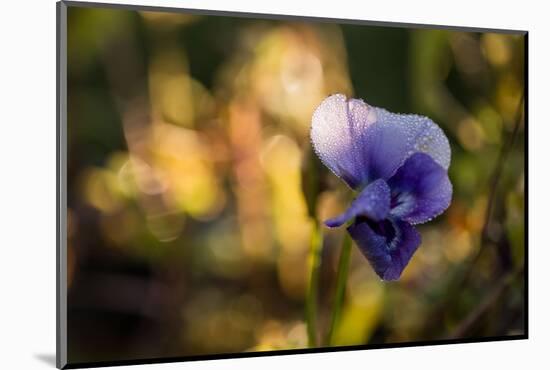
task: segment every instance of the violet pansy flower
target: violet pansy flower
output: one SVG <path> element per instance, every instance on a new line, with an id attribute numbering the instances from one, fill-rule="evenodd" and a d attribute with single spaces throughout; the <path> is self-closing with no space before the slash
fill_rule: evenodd
<path id="1" fill-rule="evenodd" d="M 429 118 L 411 114 L 394 114 L 383 109 L 371 106 L 359 99 L 346 99 L 345 95 L 337 94 L 324 99 L 312 116 L 311 139 L 315 152 L 324 164 L 359 194 L 343 214 L 324 222 L 329 227 L 337 227 L 351 221 L 347 230 L 380 278 L 384 280 L 397 280 L 421 242 L 421 237 L 414 225 L 429 221 L 446 210 L 450 204 L 452 196 L 452 187 L 447 173 L 451 155 L 449 143 L 443 131 Z"/>

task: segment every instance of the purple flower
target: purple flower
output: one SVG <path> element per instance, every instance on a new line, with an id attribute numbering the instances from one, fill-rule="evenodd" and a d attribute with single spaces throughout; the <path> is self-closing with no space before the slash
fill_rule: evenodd
<path id="1" fill-rule="evenodd" d="M 447 172 L 450 162 L 450 147 L 444 132 L 429 118 L 410 114 L 394 114 L 383 109 L 371 106 L 358 99 L 346 99 L 345 95 L 337 94 L 325 99 L 312 115 L 311 140 L 315 151 L 321 160 L 331 171 L 359 194 L 344 213 L 325 222 L 328 227 L 338 227 L 349 221 L 354 220 L 346 229 L 382 280 L 397 280 L 421 242 L 420 235 L 413 225 L 429 221 L 446 210 L 451 202 L 452 188 Z"/>

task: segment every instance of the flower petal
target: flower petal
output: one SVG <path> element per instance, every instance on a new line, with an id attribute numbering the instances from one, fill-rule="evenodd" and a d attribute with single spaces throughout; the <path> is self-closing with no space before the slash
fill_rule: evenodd
<path id="1" fill-rule="evenodd" d="M 366 219 L 358 218 L 348 229 L 348 231 L 379 277 L 383 280 L 397 280 L 420 244 L 421 240 L 420 235 L 413 226 L 404 221 L 396 219 L 386 219 L 382 221 L 376 222 Z"/>
<path id="2" fill-rule="evenodd" d="M 329 227 L 337 227 L 342 225 L 349 220 L 358 216 L 362 216 L 377 221 L 384 219 L 387 215 L 390 209 L 390 189 L 385 181 L 381 179 L 379 179 L 366 186 L 356 199 L 352 203 L 348 209 L 342 214 L 324 222 Z"/>
<path id="3" fill-rule="evenodd" d="M 344 180 L 351 188 L 355 188 L 364 183 L 367 174 L 365 172 L 366 168 L 363 158 L 359 155 L 362 151 L 360 137 L 374 121 L 369 116 L 373 109 L 360 100 L 352 99 L 348 101 L 343 94 L 335 94 L 326 98 L 315 111 L 312 118 L 311 134 L 310 135 L 314 150 L 324 164 L 336 175 Z"/>
<path id="4" fill-rule="evenodd" d="M 422 223 L 430 220 L 439 215 L 449 207 L 452 196 L 452 186 L 446 171 L 429 156 L 423 153 L 416 153 L 409 157 L 404 163 L 388 181 L 392 192 L 392 204 L 390 213 L 395 217 L 400 218 L 410 223 L 415 224 Z"/>
<path id="5" fill-rule="evenodd" d="M 425 152 L 446 170 L 450 163 L 450 147 L 444 132 L 429 118 L 411 114 L 395 114 L 380 108 L 370 106 L 360 100 L 354 99 L 347 100 L 344 95 L 336 94 L 325 99 L 314 112 L 312 120 L 311 137 L 313 146 L 321 161 L 352 188 L 357 188 L 379 178 L 388 180 L 409 156 L 416 152 Z"/>
<path id="6" fill-rule="evenodd" d="M 364 135 L 363 146 L 365 151 L 363 157 L 368 158 L 369 168 L 369 179 L 380 178 L 388 179 L 412 154 L 420 152 L 427 154 L 444 169 L 448 169 L 450 162 L 450 148 L 448 140 L 442 130 L 429 118 L 412 114 L 397 114 L 389 112 L 384 109 L 374 107 L 374 112 L 376 116 L 376 124 L 369 127 L 369 131 Z"/>

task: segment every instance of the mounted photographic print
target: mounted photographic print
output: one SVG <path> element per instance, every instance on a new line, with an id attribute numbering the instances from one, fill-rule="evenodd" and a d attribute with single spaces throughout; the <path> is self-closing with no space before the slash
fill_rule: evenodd
<path id="1" fill-rule="evenodd" d="M 63 368 L 117 365 L 518 339 L 527 339 L 527 80 L 527 32 L 214 11 L 73 2 L 58 2 L 58 340 L 57 366 Z"/>

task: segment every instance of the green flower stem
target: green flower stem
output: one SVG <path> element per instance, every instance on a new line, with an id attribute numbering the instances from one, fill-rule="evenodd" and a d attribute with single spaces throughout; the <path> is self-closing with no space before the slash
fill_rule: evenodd
<path id="1" fill-rule="evenodd" d="M 321 228 L 317 220 L 313 222 L 311 242 L 308 261 L 309 263 L 309 281 L 306 299 L 306 319 L 308 339 L 308 346 L 311 348 L 317 346 L 317 307 L 318 295 L 319 275 L 322 245 L 323 245 L 323 236 Z"/>
<path id="2" fill-rule="evenodd" d="M 344 300 L 346 284 L 348 275 L 352 241 L 350 236 L 346 231 L 341 250 L 337 273 L 336 288 L 333 305 L 331 321 L 327 337 L 326 344 L 329 346 L 333 345 L 334 334 L 336 327 L 339 323 L 341 311 Z"/>

